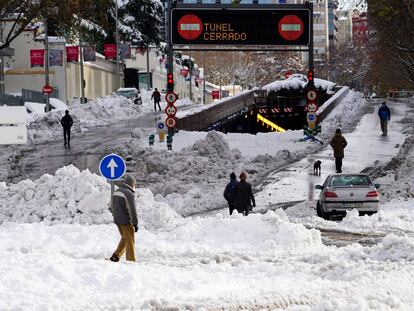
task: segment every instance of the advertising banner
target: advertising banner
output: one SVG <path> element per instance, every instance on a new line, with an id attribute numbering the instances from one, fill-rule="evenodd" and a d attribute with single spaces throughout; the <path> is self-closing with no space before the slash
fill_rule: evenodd
<path id="1" fill-rule="evenodd" d="M 72 46 L 70 47 L 66 47 L 66 50 L 67 62 L 78 62 L 79 56 L 79 46 Z"/>
<path id="2" fill-rule="evenodd" d="M 31 67 L 43 67 L 44 65 L 44 55 L 45 51 L 42 49 L 31 49 L 30 51 L 30 55 Z"/>
<path id="3" fill-rule="evenodd" d="M 122 42 L 119 46 L 120 50 L 120 58 L 124 60 L 125 59 L 131 59 L 131 48 L 129 44 L 122 44 Z"/>
<path id="4" fill-rule="evenodd" d="M 83 47 L 83 57 L 85 62 L 95 62 L 96 60 L 96 51 L 95 47 Z"/>
<path id="5" fill-rule="evenodd" d="M 117 51 L 116 44 L 104 44 L 104 54 L 105 58 L 110 59 L 116 59 L 117 55 Z"/>
<path id="6" fill-rule="evenodd" d="M 49 65 L 52 66 L 63 66 L 63 50 L 62 50 L 53 49 L 49 50 Z"/>

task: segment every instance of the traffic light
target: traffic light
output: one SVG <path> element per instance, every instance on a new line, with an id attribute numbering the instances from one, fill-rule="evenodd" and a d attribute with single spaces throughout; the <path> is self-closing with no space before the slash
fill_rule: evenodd
<path id="1" fill-rule="evenodd" d="M 314 74 L 313 70 L 309 70 L 308 73 L 308 80 L 310 84 L 313 84 L 314 82 Z"/>
<path id="2" fill-rule="evenodd" d="M 173 73 L 168 73 L 167 78 L 167 90 L 169 91 L 173 91 L 174 87 L 174 84 Z"/>

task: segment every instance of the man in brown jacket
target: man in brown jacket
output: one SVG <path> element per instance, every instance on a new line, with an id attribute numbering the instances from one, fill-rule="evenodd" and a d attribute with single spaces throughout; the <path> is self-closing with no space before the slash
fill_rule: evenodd
<path id="1" fill-rule="evenodd" d="M 124 182 L 119 184 L 117 189 L 112 196 L 112 206 L 111 211 L 113 215 L 115 223 L 121 236 L 121 239 L 116 250 L 110 258 L 111 261 L 118 262 L 121 256 L 126 252 L 126 261 L 135 261 L 135 234 L 138 229 L 138 222 L 135 204 L 135 190 L 136 182 L 134 177 L 130 175 L 125 175 Z"/>
<path id="2" fill-rule="evenodd" d="M 342 160 L 344 157 L 344 150 L 347 145 L 347 143 L 346 139 L 342 136 L 341 131 L 340 129 L 336 129 L 335 135 L 331 140 L 330 144 L 333 149 L 334 153 L 336 169 L 337 174 L 338 173 L 342 173 Z"/>

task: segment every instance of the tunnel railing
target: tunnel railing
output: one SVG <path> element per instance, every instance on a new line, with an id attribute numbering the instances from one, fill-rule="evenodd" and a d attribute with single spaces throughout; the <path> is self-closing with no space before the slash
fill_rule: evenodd
<path id="1" fill-rule="evenodd" d="M 316 112 L 318 123 L 323 121 L 336 106 L 347 96 L 350 90 L 349 87 L 344 86 L 334 95 L 321 106 Z"/>
<path id="2" fill-rule="evenodd" d="M 212 105 L 203 110 L 190 115 L 185 116 L 181 118 L 177 118 L 177 128 L 180 130 L 197 131 L 201 131 L 206 129 L 212 124 L 224 119 L 229 116 L 253 105 L 254 105 L 254 96 L 253 91 L 249 91 L 242 94 L 231 97 L 224 99 L 220 102 Z"/>

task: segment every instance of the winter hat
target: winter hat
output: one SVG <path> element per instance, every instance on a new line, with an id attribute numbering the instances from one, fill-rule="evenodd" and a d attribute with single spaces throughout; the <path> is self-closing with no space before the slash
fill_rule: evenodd
<path id="1" fill-rule="evenodd" d="M 337 128 L 335 133 L 339 133 L 340 135 L 341 131 L 338 127 L 338 130 Z"/>
<path id="2" fill-rule="evenodd" d="M 136 184 L 136 180 L 135 179 L 132 175 L 126 174 L 128 175 L 125 175 L 124 179 L 124 183 L 131 187 L 131 188 L 135 188 Z"/>
<path id="3" fill-rule="evenodd" d="M 236 179 L 236 176 L 234 172 L 233 171 L 230 175 L 231 180 L 232 179 Z"/>

